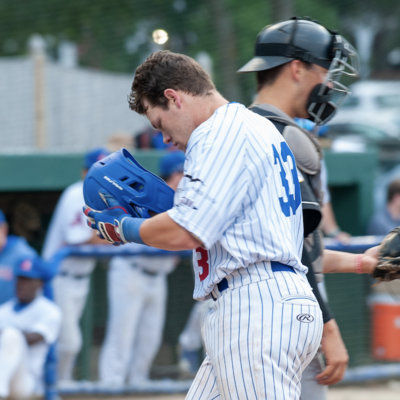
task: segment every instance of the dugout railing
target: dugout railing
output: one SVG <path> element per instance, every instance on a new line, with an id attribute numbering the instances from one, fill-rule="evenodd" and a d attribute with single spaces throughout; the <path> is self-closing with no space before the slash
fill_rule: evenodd
<path id="1" fill-rule="evenodd" d="M 346 274 L 326 274 L 326 284 L 330 305 L 341 330 L 343 338 L 350 355 L 350 367 L 345 376 L 343 382 L 350 382 L 386 378 L 400 375 L 400 363 L 378 362 L 371 357 L 371 331 L 370 310 L 367 301 L 373 281 L 368 275 Z M 93 299 L 94 290 L 106 297 L 106 286 L 96 287 L 96 282 L 92 282 L 92 288 L 88 301 L 91 306 L 86 308 L 82 321 L 82 326 L 84 338 L 84 345 L 79 358 L 79 368 L 78 380 L 67 386 L 58 387 L 59 393 L 64 395 L 84 393 L 89 394 L 165 393 L 173 393 L 186 392 L 190 385 L 191 380 L 167 378 L 155 379 L 141 385 L 118 387 L 105 387 L 92 378 L 88 371 L 96 362 L 96 355 L 92 353 L 93 336 L 95 327 L 93 314 L 99 314 Z M 83 245 L 65 247 L 58 252 L 53 260 L 53 267 L 57 268 L 61 261 L 67 257 L 92 257 L 104 262 L 114 256 L 130 256 L 143 255 L 150 256 L 175 255 L 180 256 L 184 265 L 179 272 L 179 267 L 170 283 L 174 286 L 169 292 L 169 303 L 180 306 L 185 303 L 186 314 L 177 312 L 183 320 L 187 317 L 192 303 L 190 294 L 193 288 L 193 280 L 192 273 L 188 271 L 191 265 L 191 251 L 171 252 L 144 247 L 142 251 L 132 250 L 129 245 L 116 247 L 107 245 L 103 246 Z M 345 245 L 333 239 L 325 238 L 325 248 L 333 250 L 360 253 L 371 247 L 380 243 L 383 237 L 379 236 L 352 237 L 349 244 Z M 179 292 L 181 296 L 184 287 L 186 299 L 173 302 L 173 297 Z M 186 277 L 180 281 L 179 277 L 183 273 Z M 166 327 L 165 335 L 169 335 Z"/>

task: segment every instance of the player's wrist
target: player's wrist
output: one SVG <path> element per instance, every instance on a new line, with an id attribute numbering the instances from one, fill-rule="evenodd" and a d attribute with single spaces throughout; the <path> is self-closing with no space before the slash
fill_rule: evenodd
<path id="1" fill-rule="evenodd" d="M 363 254 L 357 254 L 355 258 L 355 272 L 358 274 L 362 274 L 363 272 Z"/>
<path id="2" fill-rule="evenodd" d="M 144 218 L 139 218 L 123 217 L 119 222 L 119 234 L 124 242 L 132 242 L 140 244 L 145 244 L 142 239 L 140 235 L 140 228 L 142 224 L 145 220 Z"/>

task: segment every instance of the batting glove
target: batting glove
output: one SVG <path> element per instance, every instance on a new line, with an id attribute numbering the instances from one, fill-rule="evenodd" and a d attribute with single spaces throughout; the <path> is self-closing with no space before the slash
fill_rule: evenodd
<path id="1" fill-rule="evenodd" d="M 144 219 L 138 218 L 132 218 L 125 208 L 121 206 L 113 196 L 102 188 L 99 192 L 100 196 L 108 207 L 108 208 L 102 211 L 94 210 L 87 206 L 83 207 L 83 211 L 88 218 L 88 225 L 93 229 L 98 231 L 98 236 L 103 239 L 116 246 L 130 242 L 144 244 L 140 236 L 140 226 Z M 124 234 L 123 225 L 126 221 L 126 230 Z"/>
<path id="2" fill-rule="evenodd" d="M 93 229 L 98 231 L 97 235 L 101 238 L 106 240 L 113 245 L 118 245 L 126 243 L 128 242 L 124 237 L 122 230 L 122 220 L 130 216 L 126 210 L 105 190 L 100 190 L 99 193 L 100 196 L 108 207 L 107 209 L 100 211 L 94 210 L 87 206 L 83 207 L 83 210 L 88 219 L 88 225 Z"/>

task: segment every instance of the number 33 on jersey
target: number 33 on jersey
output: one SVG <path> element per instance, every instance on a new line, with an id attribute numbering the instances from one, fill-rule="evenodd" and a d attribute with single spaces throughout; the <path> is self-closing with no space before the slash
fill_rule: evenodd
<path id="1" fill-rule="evenodd" d="M 295 214 L 301 202 L 300 190 L 300 186 L 294 157 L 289 147 L 286 142 L 280 142 L 280 153 L 274 145 L 272 145 L 274 154 L 274 171 L 277 176 L 276 182 L 281 182 L 282 186 L 278 187 L 278 195 L 282 211 L 286 217 L 290 217 L 290 209 L 293 215 Z"/>
<path id="2" fill-rule="evenodd" d="M 274 164 L 274 172 L 276 176 L 276 181 L 278 185 L 277 192 L 282 212 L 287 217 L 295 214 L 301 202 L 300 187 L 294 156 L 286 142 L 280 142 L 280 152 L 273 144 Z M 208 251 L 202 247 L 198 247 L 196 250 L 197 264 L 199 268 L 199 276 L 201 282 L 209 275 L 209 267 L 210 269 Z"/>

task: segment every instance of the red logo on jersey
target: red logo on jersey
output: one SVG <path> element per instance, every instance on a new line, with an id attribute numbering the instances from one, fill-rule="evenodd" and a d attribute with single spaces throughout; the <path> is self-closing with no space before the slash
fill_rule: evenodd
<path id="1" fill-rule="evenodd" d="M 197 249 L 196 247 L 196 254 L 198 258 L 197 260 L 198 266 L 202 268 L 202 273 L 199 273 L 200 281 L 203 281 L 209 274 L 209 260 L 208 251 L 202 247 L 198 247 Z"/>
<path id="2" fill-rule="evenodd" d="M 30 260 L 26 260 L 22 262 L 20 266 L 21 270 L 26 271 L 30 271 L 32 268 L 32 261 Z"/>
<path id="3" fill-rule="evenodd" d="M 70 225 L 73 226 L 77 225 L 81 225 L 82 223 L 82 212 L 78 212 L 75 217 L 75 218 L 71 223 Z"/>

